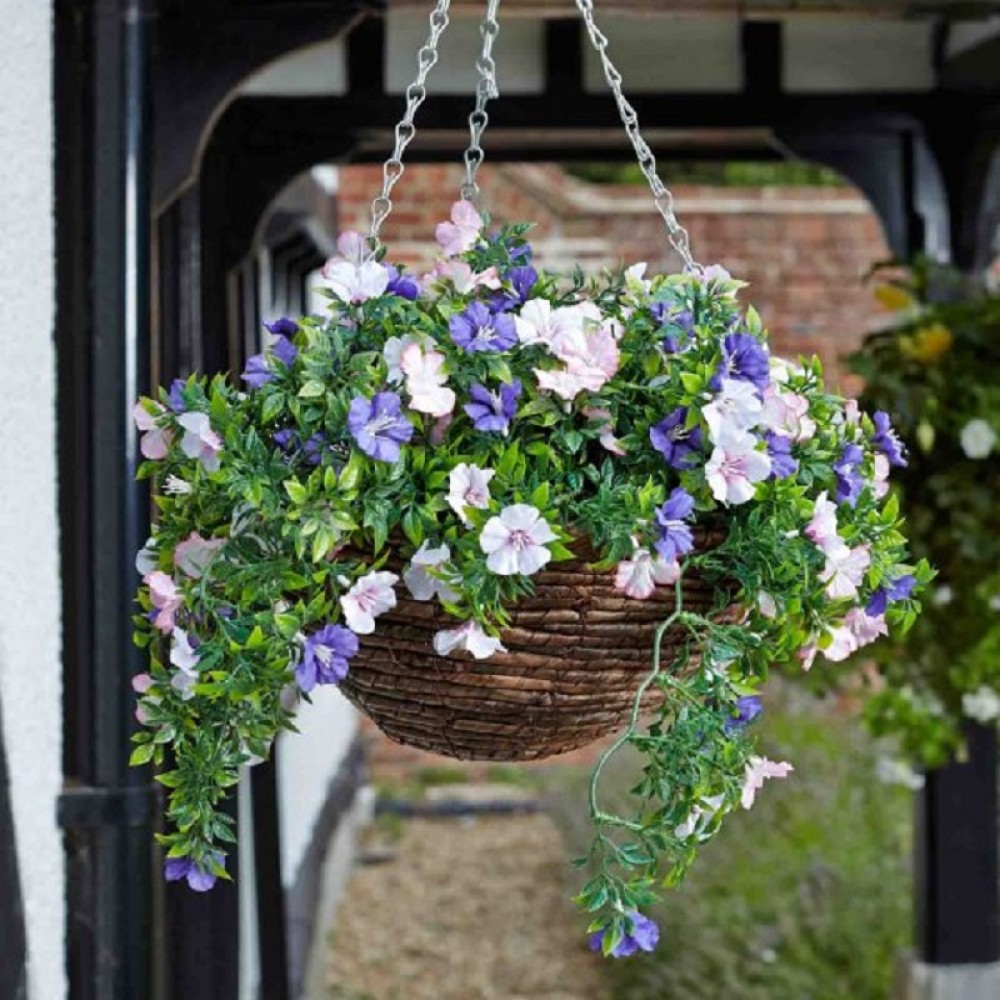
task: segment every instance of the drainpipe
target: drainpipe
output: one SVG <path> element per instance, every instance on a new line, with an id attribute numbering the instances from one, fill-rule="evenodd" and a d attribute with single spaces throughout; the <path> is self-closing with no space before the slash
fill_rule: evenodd
<path id="1" fill-rule="evenodd" d="M 85 124 L 66 125 L 74 133 L 58 169 L 75 153 L 85 160 L 76 218 L 66 223 L 60 255 L 84 255 L 76 275 L 80 280 L 75 297 L 60 300 L 60 351 L 67 347 L 66 336 L 86 339 L 77 359 L 60 357 L 61 378 L 72 382 L 76 413 L 60 417 L 86 421 L 86 432 L 68 449 L 63 438 L 62 468 L 74 487 L 79 506 L 63 495 L 63 530 L 77 539 L 73 554 L 64 546 L 64 604 L 69 610 L 66 627 L 67 722 L 67 787 L 59 806 L 59 818 L 67 834 L 70 996 L 75 1000 L 133 1000 L 157 996 L 152 973 L 153 914 L 151 849 L 155 796 L 148 771 L 126 766 L 134 724 L 130 677 L 141 669 L 142 656 L 131 644 L 131 617 L 136 579 L 133 560 L 147 533 L 148 509 L 144 491 L 134 483 L 138 443 L 131 419 L 131 405 L 148 378 L 150 201 L 149 196 L 149 42 L 153 0 L 97 0 L 92 4 L 71 4 L 72 42 L 82 63 L 67 70 L 69 86 L 86 84 L 86 98 L 64 92 L 62 99 L 80 113 Z M 73 622 L 80 620 L 88 641 L 73 633 Z"/>

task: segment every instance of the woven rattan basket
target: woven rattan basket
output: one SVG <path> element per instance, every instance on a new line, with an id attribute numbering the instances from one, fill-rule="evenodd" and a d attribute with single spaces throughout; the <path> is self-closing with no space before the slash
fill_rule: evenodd
<path id="1" fill-rule="evenodd" d="M 649 672 L 655 629 L 673 610 L 673 588 L 660 588 L 648 602 L 630 599 L 614 588 L 614 574 L 589 568 L 596 556 L 582 541 L 572 548 L 579 558 L 558 564 L 534 576 L 535 594 L 521 600 L 512 613 L 512 626 L 501 635 L 508 652 L 480 662 L 467 653 L 441 657 L 431 647 L 435 631 L 456 626 L 435 602 L 419 602 L 401 596 L 395 609 L 380 616 L 375 634 L 364 636 L 341 690 L 393 740 L 455 758 L 497 761 L 538 759 L 571 751 L 625 726 L 638 687 Z M 714 590 L 692 573 L 684 575 L 684 609 L 705 614 L 716 604 Z M 664 664 L 677 658 L 685 633 L 679 627 L 666 634 L 661 649 Z"/>

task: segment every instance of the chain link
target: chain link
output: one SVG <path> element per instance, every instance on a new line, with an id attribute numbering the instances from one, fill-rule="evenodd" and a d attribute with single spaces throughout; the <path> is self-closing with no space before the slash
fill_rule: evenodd
<path id="1" fill-rule="evenodd" d="M 440 38 L 449 23 L 450 0 L 438 0 L 429 18 L 430 30 L 426 40 L 418 54 L 418 75 L 405 92 L 407 104 L 404 115 L 395 128 L 395 144 L 393 153 L 383 166 L 383 184 L 381 192 L 373 201 L 371 207 L 371 223 L 368 240 L 370 250 L 373 255 L 378 247 L 381 227 L 392 210 L 391 194 L 395 185 L 402 176 L 405 170 L 402 159 L 406 148 L 415 135 L 414 116 L 427 96 L 426 79 L 429 72 L 439 59 L 438 46 Z"/>
<path id="2" fill-rule="evenodd" d="M 498 17 L 499 0 L 487 0 L 487 8 L 484 20 L 480 26 L 482 45 L 480 54 L 476 61 L 477 79 L 475 108 L 469 117 L 470 142 L 464 154 L 465 179 L 461 189 L 461 198 L 475 202 L 480 194 L 476 179 L 477 173 L 486 156 L 480 142 L 489 120 L 486 108 L 488 101 L 499 96 L 496 75 L 496 67 L 492 54 L 492 49 L 500 29 Z"/>
<path id="3" fill-rule="evenodd" d="M 614 96 L 621 119 L 637 156 L 639 165 L 651 188 L 655 205 L 665 222 L 670 243 L 681 257 L 688 272 L 699 272 L 703 269 L 692 256 L 688 231 L 678 222 L 674 210 L 673 197 L 658 174 L 655 156 L 641 134 L 637 114 L 623 92 L 621 74 L 611 60 L 607 52 L 608 40 L 598 27 L 595 21 L 593 0 L 574 0 L 585 23 L 591 43 L 600 56 L 605 76 Z"/>

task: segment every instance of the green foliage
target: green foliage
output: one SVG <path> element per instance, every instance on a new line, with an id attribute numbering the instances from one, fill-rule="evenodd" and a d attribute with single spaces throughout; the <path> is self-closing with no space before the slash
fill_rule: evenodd
<path id="1" fill-rule="evenodd" d="M 743 186 L 843 187 L 845 182 L 836 172 L 828 168 L 804 162 L 749 162 L 727 161 L 722 163 L 716 162 L 663 162 L 661 172 L 666 183 L 673 185 L 688 183 L 728 187 Z M 608 184 L 645 184 L 645 179 L 638 165 L 633 163 L 592 163 L 567 163 L 566 168 L 570 174 L 595 183 Z"/>
<path id="2" fill-rule="evenodd" d="M 883 680 L 867 705 L 867 714 L 875 732 L 899 734 L 906 752 L 929 766 L 939 765 L 962 748 L 963 698 L 979 693 L 980 698 L 1000 689 L 1000 451 L 995 445 L 986 454 L 970 458 L 962 437 L 972 421 L 1000 435 L 1000 296 L 947 269 L 920 260 L 910 271 L 876 290 L 878 298 L 897 311 L 892 326 L 870 336 L 850 362 L 865 379 L 864 404 L 893 413 L 899 433 L 908 446 L 909 465 L 898 477 L 900 504 L 915 555 L 929 560 L 938 570 L 936 596 L 906 635 L 881 644 L 874 650 Z"/>

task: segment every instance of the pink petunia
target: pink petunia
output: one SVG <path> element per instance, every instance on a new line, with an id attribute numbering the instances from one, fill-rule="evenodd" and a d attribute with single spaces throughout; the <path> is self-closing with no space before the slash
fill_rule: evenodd
<path id="1" fill-rule="evenodd" d="M 593 380 L 585 375 L 570 372 L 565 369 L 544 370 L 533 369 L 540 389 L 550 391 L 568 402 L 574 400 L 579 393 L 592 388 Z"/>
<path id="2" fill-rule="evenodd" d="M 620 363 L 620 350 L 612 328 L 607 325 L 588 324 L 577 329 L 563 331 L 556 335 L 551 345 L 552 352 L 565 363 L 568 372 L 581 377 L 590 391 L 598 391 L 617 373 Z"/>
<path id="3" fill-rule="evenodd" d="M 170 429 L 158 425 L 157 418 L 167 412 L 162 405 L 150 400 L 136 402 L 133 411 L 133 417 L 137 428 L 142 434 L 140 441 L 140 451 L 145 458 L 152 460 L 160 460 L 166 456 L 174 436 Z"/>
<path id="4" fill-rule="evenodd" d="M 609 452 L 618 456 L 625 456 L 628 452 L 616 436 L 610 419 L 611 415 L 610 411 L 604 408 L 596 407 L 584 407 L 581 413 L 589 419 L 595 421 L 601 421 L 598 431 L 600 444 Z"/>
<path id="5" fill-rule="evenodd" d="M 218 471 L 220 464 L 219 453 L 222 447 L 221 437 L 211 429 L 208 416 L 200 412 L 187 412 L 177 419 L 185 432 L 181 442 L 181 449 L 187 457 L 199 459 L 206 470 L 210 472 Z"/>
<path id="6" fill-rule="evenodd" d="M 705 468 L 706 479 L 715 498 L 726 505 L 746 503 L 754 497 L 757 483 L 767 479 L 771 471 L 771 461 L 766 453 L 757 449 L 757 441 L 751 434 L 724 426 Z"/>
<path id="7" fill-rule="evenodd" d="M 144 577 L 143 581 L 149 588 L 150 601 L 157 613 L 153 620 L 154 627 L 167 634 L 171 633 L 175 627 L 175 617 L 177 610 L 183 605 L 183 596 L 178 589 L 173 578 L 161 571 L 155 571 Z"/>
<path id="8" fill-rule="evenodd" d="M 753 806 L 757 792 L 763 787 L 765 780 L 773 778 L 784 778 L 795 769 L 788 762 L 774 762 L 764 757 L 752 756 L 748 761 L 741 798 L 741 804 L 744 809 L 749 809 Z"/>
<path id="9" fill-rule="evenodd" d="M 836 516 L 837 505 L 828 499 L 828 492 L 824 491 L 819 494 L 814 502 L 813 515 L 809 523 L 804 530 L 804 534 L 809 538 L 824 552 L 838 550 L 843 544 L 838 533 L 837 514 Z"/>
<path id="10" fill-rule="evenodd" d="M 496 267 L 492 266 L 481 272 L 473 272 L 471 266 L 463 261 L 438 261 L 422 281 L 425 289 L 441 281 L 451 282 L 457 294 L 465 295 L 480 287 L 496 290 L 502 286 Z"/>
<path id="11" fill-rule="evenodd" d="M 225 544 L 225 539 L 204 539 L 198 532 L 193 531 L 188 537 L 176 546 L 173 557 L 174 565 L 188 576 L 194 579 L 199 579 L 217 550 Z"/>
<path id="12" fill-rule="evenodd" d="M 499 575 L 531 575 L 539 571 L 552 557 L 546 545 L 558 538 L 538 509 L 528 504 L 515 504 L 504 508 L 498 516 L 493 517 L 487 522 L 480 535 L 480 546 L 487 555 L 487 568 Z"/>
<path id="13" fill-rule="evenodd" d="M 452 413 L 456 402 L 456 396 L 453 390 L 445 387 L 448 375 L 444 372 L 445 357 L 442 353 L 432 350 L 425 353 L 420 344 L 412 343 L 403 348 L 399 365 L 406 376 L 406 388 L 411 397 L 410 406 L 415 410 L 437 417 L 442 417 Z"/>
<path id="14" fill-rule="evenodd" d="M 442 222 L 436 227 L 435 236 L 445 255 L 451 257 L 457 256 L 470 250 L 476 243 L 484 226 L 483 220 L 476 208 L 470 201 L 462 199 L 452 205 L 449 222 Z"/>
<path id="15" fill-rule="evenodd" d="M 321 273 L 335 296 L 341 301 L 348 304 L 359 304 L 384 294 L 389 284 L 389 273 L 383 265 L 375 261 L 359 263 L 332 257 L 323 267 Z"/>
<path id="16" fill-rule="evenodd" d="M 339 600 L 347 625 L 354 633 L 363 635 L 373 633 L 375 629 L 375 618 L 395 607 L 397 602 L 393 587 L 399 580 L 398 576 L 390 572 L 380 571 L 369 573 L 358 580 Z"/>
<path id="17" fill-rule="evenodd" d="M 435 652 L 442 656 L 446 656 L 455 650 L 467 651 L 476 659 L 487 659 L 495 653 L 507 651 L 499 639 L 489 636 L 476 621 L 470 621 L 453 630 L 441 630 L 436 633 L 433 640 Z"/>
<path id="18" fill-rule="evenodd" d="M 368 256 L 368 248 L 364 236 L 356 231 L 350 230 L 342 233 L 338 236 L 336 245 L 339 255 L 345 260 L 355 264 L 362 264 Z"/>
<path id="19" fill-rule="evenodd" d="M 521 309 L 519 315 L 515 316 L 515 324 L 519 341 L 523 344 L 541 344 L 551 349 L 558 336 L 582 330 L 588 325 L 599 324 L 603 318 L 599 309 L 593 302 L 585 301 L 553 309 L 550 302 L 544 299 L 531 299 Z"/>
<path id="20" fill-rule="evenodd" d="M 675 583 L 680 575 L 680 564 L 675 560 L 669 562 L 661 556 L 651 554 L 646 548 L 636 548 L 631 559 L 621 561 L 618 565 L 614 584 L 616 589 L 635 599 L 644 600 L 652 596 L 657 585 L 667 585 Z"/>
<path id="21" fill-rule="evenodd" d="M 763 408 L 760 418 L 760 426 L 777 434 L 799 442 L 806 441 L 813 437 L 816 431 L 816 423 L 808 415 L 809 404 L 806 397 L 798 393 L 782 391 L 772 384 L 763 392 Z"/>

